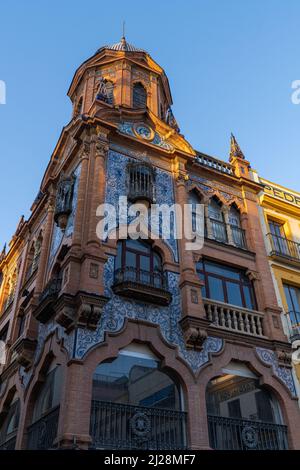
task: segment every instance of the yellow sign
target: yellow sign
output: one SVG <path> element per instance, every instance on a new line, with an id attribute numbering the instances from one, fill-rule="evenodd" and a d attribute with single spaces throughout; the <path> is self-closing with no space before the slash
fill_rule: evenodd
<path id="1" fill-rule="evenodd" d="M 272 186 L 268 184 L 264 186 L 264 190 L 267 194 L 271 195 L 276 198 L 283 200 L 286 202 L 297 206 L 300 207 L 300 195 L 298 195 L 298 196 L 294 194 L 284 190 L 277 187 Z"/>

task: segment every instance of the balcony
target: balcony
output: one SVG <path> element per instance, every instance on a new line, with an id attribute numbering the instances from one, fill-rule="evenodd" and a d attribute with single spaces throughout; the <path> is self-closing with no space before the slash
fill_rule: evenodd
<path id="1" fill-rule="evenodd" d="M 228 241 L 227 235 L 226 224 L 225 223 L 218 220 L 212 219 L 210 219 L 212 230 L 213 237 L 215 240 L 223 243 L 227 243 Z"/>
<path id="2" fill-rule="evenodd" d="M 43 450 L 52 449 L 54 441 L 57 435 L 58 424 L 59 414 L 59 406 L 49 413 L 41 418 L 30 426 L 28 428 L 28 440 L 27 449 L 32 450 Z"/>
<path id="3" fill-rule="evenodd" d="M 232 235 L 233 242 L 236 247 L 244 249 L 247 249 L 246 236 L 245 230 L 238 227 L 234 225 L 230 225 L 230 227 Z"/>
<path id="4" fill-rule="evenodd" d="M 300 263 L 300 243 L 295 242 L 284 237 L 279 236 L 274 234 L 268 233 L 267 235 L 269 242 L 271 246 L 271 251 L 270 256 L 278 258 L 281 260 L 287 260 L 290 262 L 298 264 Z"/>
<path id="5" fill-rule="evenodd" d="M 213 157 L 208 156 L 204 154 L 197 154 L 195 161 L 199 164 L 206 167 L 210 168 L 219 172 L 234 176 L 234 171 L 232 165 L 226 162 L 217 159 Z"/>
<path id="6" fill-rule="evenodd" d="M 230 418 L 218 416 L 208 415 L 208 423 L 210 443 L 211 447 L 218 450 L 288 450 L 287 430 L 287 426 L 253 420 Z"/>
<path id="7" fill-rule="evenodd" d="M 15 353 L 16 357 L 17 360 L 20 365 L 26 368 L 29 367 L 32 363 L 36 349 L 37 345 L 37 341 L 30 338 L 28 338 L 20 337 L 12 347 L 13 352 Z"/>
<path id="8" fill-rule="evenodd" d="M 113 289 L 115 294 L 131 298 L 133 297 L 139 300 L 146 301 L 164 306 L 168 305 L 171 301 L 171 294 L 168 289 L 168 283 L 167 278 L 164 272 L 156 271 L 152 271 L 152 272 L 131 267 L 123 267 L 125 268 L 120 268 L 115 271 Z"/>
<path id="9" fill-rule="evenodd" d="M 219 242 L 227 244 L 229 243 L 228 239 L 226 223 L 215 219 L 210 219 L 211 226 L 213 239 Z M 231 244 L 239 248 L 246 250 L 248 249 L 246 239 L 246 234 L 245 230 L 239 227 L 234 225 L 230 225 L 231 234 L 232 236 L 232 240 Z M 205 229 L 205 236 L 207 236 L 207 229 Z"/>
<path id="10" fill-rule="evenodd" d="M 181 450 L 186 449 L 186 413 L 168 409 L 146 407 L 92 400 L 90 431 L 93 442 L 93 448 L 99 449 L 126 450 Z"/>
<path id="11" fill-rule="evenodd" d="M 289 336 L 292 343 L 296 341 L 300 341 L 300 312 L 293 311 L 289 311 L 287 315 L 288 315 L 289 321 L 289 328 L 290 332 Z"/>
<path id="12" fill-rule="evenodd" d="M 42 323 L 46 323 L 51 317 L 55 313 L 53 308 L 58 296 L 61 289 L 62 281 L 60 278 L 55 278 L 51 279 L 45 287 L 39 298 L 39 304 L 33 313 L 36 319 Z"/>
<path id="13" fill-rule="evenodd" d="M 211 325 L 228 331 L 240 333 L 256 337 L 265 338 L 263 320 L 264 315 L 257 311 L 244 308 L 215 301 L 210 299 L 205 298 L 203 299 L 207 320 L 211 321 Z"/>
<path id="14" fill-rule="evenodd" d="M 127 168 L 127 186 L 128 198 L 131 202 L 135 202 L 139 200 L 145 200 L 149 202 L 149 203 L 153 203 L 155 198 L 155 174 L 152 165 L 144 162 L 139 162 L 135 163 L 130 163 Z"/>

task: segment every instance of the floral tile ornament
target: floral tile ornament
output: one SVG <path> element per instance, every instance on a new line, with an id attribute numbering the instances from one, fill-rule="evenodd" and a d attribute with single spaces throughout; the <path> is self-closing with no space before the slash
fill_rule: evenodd
<path id="1" fill-rule="evenodd" d="M 292 369 L 284 366 L 279 366 L 277 357 L 276 352 L 271 350 L 257 347 L 256 352 L 261 361 L 266 365 L 271 366 L 274 373 L 284 384 L 289 390 L 294 397 L 298 396 L 297 395 L 296 389 L 292 373 Z"/>

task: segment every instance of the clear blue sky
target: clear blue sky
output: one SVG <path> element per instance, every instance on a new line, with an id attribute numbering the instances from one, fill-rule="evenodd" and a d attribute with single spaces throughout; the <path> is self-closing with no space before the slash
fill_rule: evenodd
<path id="1" fill-rule="evenodd" d="M 260 173 L 267 178 L 299 191 L 300 107 L 291 103 L 291 82 L 300 78 L 300 0 L 157 0 L 145 2 L 134 0 L 124 1 L 80 0 L 17 0 L 13 1 L 1 1 L 0 20 L 0 79 L 7 83 L 7 105 L 0 105 L 0 246 L 11 238 L 21 214 L 29 215 L 29 208 L 38 191 L 41 179 L 62 128 L 70 119 L 71 107 L 66 92 L 76 68 L 102 45 L 113 43 L 120 39 L 123 19 L 125 19 L 127 41 L 147 50 L 157 62 L 163 66 L 170 80 L 174 103 L 174 113 L 185 136 L 197 149 L 223 159 L 228 159 L 230 131 L 235 134 L 246 156 Z"/>

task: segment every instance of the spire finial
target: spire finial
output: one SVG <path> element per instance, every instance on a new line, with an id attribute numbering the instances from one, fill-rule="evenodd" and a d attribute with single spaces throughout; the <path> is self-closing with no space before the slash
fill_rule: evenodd
<path id="1" fill-rule="evenodd" d="M 125 20 L 123 20 L 122 29 L 122 40 L 126 41 L 124 40 L 126 40 L 125 37 L 125 23 L 126 25 Z"/>
<path id="2" fill-rule="evenodd" d="M 236 140 L 236 139 L 232 132 L 231 134 L 230 149 L 230 161 L 234 158 L 238 158 L 245 159 L 245 157 L 239 145 Z"/>

